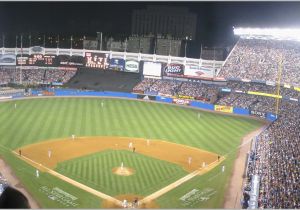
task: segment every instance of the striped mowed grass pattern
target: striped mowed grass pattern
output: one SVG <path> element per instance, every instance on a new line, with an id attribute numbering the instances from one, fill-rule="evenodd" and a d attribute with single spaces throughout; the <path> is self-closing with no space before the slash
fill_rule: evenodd
<path id="1" fill-rule="evenodd" d="M 69 137 L 73 134 L 77 136 L 122 136 L 161 139 L 195 147 L 222 154 L 226 154 L 235 146 L 239 145 L 241 137 L 250 131 L 258 127 L 261 124 L 255 120 L 212 113 L 163 104 L 149 103 L 137 101 L 114 99 L 61 98 L 39 99 L 17 101 L 17 109 L 14 109 L 14 102 L 0 103 L 0 131 L 2 134 L 1 144 L 13 149 L 25 145 L 49 139 Z M 197 113 L 201 112 L 201 116 L 198 120 Z M 101 101 L 105 103 L 101 109 Z"/>
<path id="2" fill-rule="evenodd" d="M 120 151 L 112 150 L 108 150 L 103 152 L 97 153 L 90 155 L 59 163 L 56 169 L 59 173 L 63 174 L 97 190 L 113 196 L 116 195 L 132 194 L 141 195 L 148 195 L 175 181 L 188 173 L 181 168 L 181 167 L 175 164 L 164 161 L 129 151 L 119 150 Z M 134 174 L 130 176 L 120 176 L 112 173 L 112 169 L 116 167 L 120 167 L 122 162 L 124 163 L 124 167 L 128 167 L 134 170 Z"/>
<path id="3" fill-rule="evenodd" d="M 223 115 L 175 106 L 164 104 L 150 103 L 139 101 L 116 99 L 90 98 L 40 98 L 41 99 L 11 101 L 0 103 L 0 131 L 1 135 L 0 144 L 12 150 L 18 147 L 50 139 L 63 138 L 70 137 L 73 133 L 77 136 L 121 136 L 160 139 L 191 146 L 199 148 L 220 154 L 226 154 L 237 148 L 240 143 L 241 137 L 262 125 L 262 123 L 255 120 L 241 117 Z M 222 184 L 223 188 L 228 180 L 234 156 L 228 160 L 228 170 Z M 16 174 L 24 181 L 24 185 L 30 187 L 30 180 L 25 172 Z M 35 197 L 40 200 L 47 199 L 40 195 L 36 189 L 31 189 Z M 42 207 L 50 207 L 55 208 L 55 204 L 47 204 Z M 54 179 L 52 185 L 59 183 Z M 198 120 L 198 113 L 202 114 Z M 11 157 L 11 164 L 15 166 Z M 100 106 L 102 101 L 105 107 Z M 13 108 L 16 102 L 17 108 Z M 223 193 L 224 195 L 224 189 L 220 189 Z M 220 201 L 217 206 L 220 207 Z M 49 184 L 50 177 L 47 182 Z"/>

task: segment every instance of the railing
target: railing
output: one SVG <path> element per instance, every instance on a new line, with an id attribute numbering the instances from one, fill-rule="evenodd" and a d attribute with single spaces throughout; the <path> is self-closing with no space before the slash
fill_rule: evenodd
<path id="1" fill-rule="evenodd" d="M 1 55 L 8 54 L 16 54 L 14 55 L 21 54 L 41 54 L 45 55 L 46 54 L 59 55 L 80 56 L 84 57 L 86 52 L 105 53 L 109 54 L 109 58 L 120 58 L 129 60 L 144 61 L 162 62 L 169 63 L 177 63 L 186 65 L 191 65 L 208 66 L 212 67 L 219 68 L 223 65 L 224 61 L 206 60 L 200 59 L 196 59 L 184 57 L 177 57 L 161 55 L 151 54 L 134 53 L 128 52 L 101 51 L 97 50 L 77 49 L 72 49 L 50 48 L 45 48 L 37 46 L 36 47 L 26 48 L 1 48 Z"/>

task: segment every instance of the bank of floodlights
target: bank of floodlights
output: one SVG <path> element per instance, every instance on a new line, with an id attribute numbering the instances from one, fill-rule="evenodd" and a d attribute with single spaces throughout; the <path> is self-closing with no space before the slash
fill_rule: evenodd
<path id="1" fill-rule="evenodd" d="M 234 34 L 243 38 L 251 38 L 268 39 L 287 40 L 289 40 L 300 41 L 300 28 L 233 28 Z"/>

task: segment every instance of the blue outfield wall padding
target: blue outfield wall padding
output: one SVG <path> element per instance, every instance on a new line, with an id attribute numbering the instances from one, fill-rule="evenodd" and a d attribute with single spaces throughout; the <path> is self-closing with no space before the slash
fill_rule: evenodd
<path id="1" fill-rule="evenodd" d="M 251 112 L 247 109 L 236 107 L 233 108 L 233 113 L 240 115 L 249 115 L 250 113 Z"/>
<path id="2" fill-rule="evenodd" d="M 272 122 L 276 120 L 277 119 L 277 115 L 269 112 L 268 111 L 266 119 L 269 121 L 273 121 Z"/>
<path id="3" fill-rule="evenodd" d="M 213 104 L 209 104 L 201 102 L 195 101 L 191 101 L 190 106 L 195 107 L 196 107 L 209 110 L 214 110 L 214 106 Z"/>
<path id="4" fill-rule="evenodd" d="M 165 97 L 157 96 L 156 97 L 156 101 L 158 101 L 167 103 L 171 103 L 174 101 L 172 100 L 174 99 Z"/>
<path id="5" fill-rule="evenodd" d="M 55 95 L 58 96 L 95 96 L 110 97 L 114 97 L 131 98 L 137 98 L 137 94 L 118 92 L 112 92 L 106 91 L 102 92 L 98 91 L 86 91 L 67 89 L 63 89 L 65 90 L 55 90 Z"/>

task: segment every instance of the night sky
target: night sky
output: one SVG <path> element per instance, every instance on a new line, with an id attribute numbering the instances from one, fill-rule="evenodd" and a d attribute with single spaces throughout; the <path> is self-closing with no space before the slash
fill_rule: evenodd
<path id="1" fill-rule="evenodd" d="M 131 27 L 131 13 L 133 9 L 141 9 L 146 8 L 146 5 L 159 5 L 186 6 L 193 12 L 198 14 L 197 40 L 190 47 L 191 52 L 196 51 L 192 46 L 198 49 L 201 43 L 205 46 L 213 46 L 230 45 L 235 41 L 232 35 L 232 26 L 253 27 L 300 27 L 300 2 L 0 2 L 0 34 L 4 33 L 8 36 L 14 36 L 21 33 L 44 34 L 78 35 L 95 36 L 96 32 L 100 31 L 107 35 L 130 35 Z"/>

